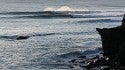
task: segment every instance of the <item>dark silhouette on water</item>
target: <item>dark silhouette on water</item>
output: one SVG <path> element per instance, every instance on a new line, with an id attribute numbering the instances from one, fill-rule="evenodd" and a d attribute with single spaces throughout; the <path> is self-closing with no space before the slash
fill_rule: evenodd
<path id="1" fill-rule="evenodd" d="M 125 13 L 124 16 L 122 20 L 122 25 L 125 25 Z"/>
<path id="2" fill-rule="evenodd" d="M 125 70 L 125 14 L 122 21 L 122 24 L 119 26 L 111 28 L 96 28 L 96 30 L 97 30 L 101 37 L 102 42 L 102 46 L 103 56 L 97 55 L 95 57 L 91 58 L 87 58 L 84 56 L 85 57 L 81 59 L 83 60 L 76 59 L 69 61 L 72 63 L 82 63 L 81 65 L 79 64 L 80 65 L 78 66 L 83 68 L 83 70 Z"/>
<path id="3" fill-rule="evenodd" d="M 28 36 L 19 36 L 15 39 L 18 40 L 28 39 L 30 37 Z"/>
<path id="4" fill-rule="evenodd" d="M 115 59 L 122 65 L 125 65 L 125 59 L 124 61 L 125 57 L 125 14 L 122 21 L 122 25 L 118 26 L 119 27 L 109 28 L 104 28 L 102 29 L 98 28 L 96 29 L 99 33 L 101 37 L 102 41 L 102 46 L 104 54 L 102 55 L 109 57 L 110 60 Z"/>

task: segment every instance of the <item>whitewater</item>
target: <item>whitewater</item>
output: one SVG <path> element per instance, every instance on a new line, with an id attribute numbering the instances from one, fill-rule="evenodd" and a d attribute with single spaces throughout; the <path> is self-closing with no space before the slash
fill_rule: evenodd
<path id="1" fill-rule="evenodd" d="M 88 57 L 92 57 L 102 52 L 101 45 L 101 39 L 97 31 L 96 32 L 96 28 L 105 28 L 103 27 L 109 28 L 117 26 L 121 24 L 121 19 L 122 21 L 123 14 L 125 14 L 125 1 L 123 0 L 113 1 L 115 0 L 110 0 L 110 2 L 107 0 L 95 0 L 91 1 L 85 0 L 52 0 L 23 0 L 25 1 L 17 0 L 11 0 L 13 1 L 5 0 L 0 0 L 1 1 L 0 6 L 0 70 L 71 70 L 70 65 L 74 65 L 69 63 L 72 59 L 76 59 L 80 56 L 84 55 Z M 27 39 L 19 40 L 15 39 L 20 36 L 28 36 L 28 38 Z M 83 69 L 77 67 L 72 70 L 82 70 Z"/>

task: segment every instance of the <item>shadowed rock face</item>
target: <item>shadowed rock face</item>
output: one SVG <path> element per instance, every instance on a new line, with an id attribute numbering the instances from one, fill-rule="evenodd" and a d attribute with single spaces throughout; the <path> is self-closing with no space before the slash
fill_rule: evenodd
<path id="1" fill-rule="evenodd" d="M 100 29 L 98 28 L 96 29 L 99 33 L 101 37 L 102 41 L 103 53 L 104 51 L 104 56 L 112 57 L 116 55 L 117 53 L 118 55 L 119 50 L 121 45 L 125 43 L 125 28 L 121 28 L 121 26 L 113 28 L 106 28 Z"/>
<path id="2" fill-rule="evenodd" d="M 124 26 L 125 22 L 125 15 L 122 21 L 122 25 L 117 27 L 109 28 L 105 28 L 99 29 L 101 28 L 96 28 L 96 29 L 100 35 L 102 40 L 102 46 L 104 54 L 103 55 L 105 56 L 101 56 L 97 55 L 95 57 L 91 58 L 87 58 L 86 56 L 80 57 L 80 58 L 80 59 L 79 59 L 74 59 L 68 62 L 73 63 L 83 63 L 78 66 L 83 68 L 83 70 L 125 70 L 125 24 Z M 70 66 L 70 68 L 73 68 L 73 66 Z M 80 61 L 81 57 L 83 59 L 81 60 Z"/>
<path id="3" fill-rule="evenodd" d="M 125 15 L 124 13 L 124 17 L 122 21 L 122 25 L 125 25 Z"/>
<path id="4" fill-rule="evenodd" d="M 104 29 L 96 28 L 96 29 L 99 33 L 101 37 L 102 41 L 102 46 L 104 54 L 102 55 L 109 57 L 110 58 L 114 58 L 114 57 L 118 55 L 116 54 L 121 54 L 119 52 L 124 52 L 125 54 L 125 51 L 122 51 L 121 48 L 122 47 L 123 49 L 123 44 L 125 44 L 125 15 L 122 21 L 122 25 L 117 27 L 111 28 L 102 28 Z"/>
<path id="5" fill-rule="evenodd" d="M 120 65 L 124 65 L 125 67 L 125 42 L 124 44 L 120 46 L 120 50 L 117 57 L 118 61 L 122 64 Z"/>

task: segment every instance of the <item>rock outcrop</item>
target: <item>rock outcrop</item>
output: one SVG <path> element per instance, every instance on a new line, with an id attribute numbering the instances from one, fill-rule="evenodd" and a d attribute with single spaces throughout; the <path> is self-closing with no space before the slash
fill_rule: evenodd
<path id="1" fill-rule="evenodd" d="M 96 29 L 99 33 L 101 37 L 102 41 L 103 55 L 103 56 L 101 55 L 102 53 L 95 55 L 95 57 L 89 58 L 85 56 L 81 56 L 77 59 L 74 59 L 68 62 L 75 65 L 72 65 L 68 66 L 72 69 L 76 67 L 76 66 L 82 68 L 84 70 L 125 70 L 125 14 L 124 17 L 122 21 L 122 24 L 119 26 L 111 28 L 101 28 L 103 29 L 98 28 Z"/>
<path id="2" fill-rule="evenodd" d="M 119 64 L 125 65 L 125 59 L 124 61 L 125 57 L 125 14 L 124 17 L 122 21 L 122 25 L 118 26 L 119 27 L 109 28 L 105 28 L 99 29 L 101 28 L 96 28 L 96 29 L 100 35 L 102 40 L 102 43 L 103 53 L 104 51 L 103 55 L 107 57 L 109 57 L 110 60 L 115 59 L 119 62 L 121 63 Z"/>

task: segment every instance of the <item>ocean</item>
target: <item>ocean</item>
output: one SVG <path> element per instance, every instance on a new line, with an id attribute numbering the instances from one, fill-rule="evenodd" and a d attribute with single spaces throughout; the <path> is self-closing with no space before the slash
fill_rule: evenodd
<path id="1" fill-rule="evenodd" d="M 96 32 L 96 28 L 109 28 L 121 25 L 121 21 L 125 12 L 125 1 L 123 0 L 92 0 L 0 0 L 0 53 L 0 70 L 71 70 L 70 65 L 69 61 L 83 55 L 90 57 L 94 57 L 93 56 L 98 54 L 103 50 L 99 49 L 102 47 L 101 43 L 101 39 L 97 31 Z M 18 39 L 16 38 L 22 36 L 28 36 L 28 38 L 27 39 L 17 40 Z M 83 69 L 77 67 L 72 70 L 82 70 Z"/>

